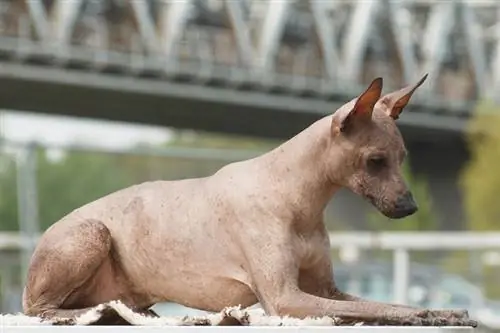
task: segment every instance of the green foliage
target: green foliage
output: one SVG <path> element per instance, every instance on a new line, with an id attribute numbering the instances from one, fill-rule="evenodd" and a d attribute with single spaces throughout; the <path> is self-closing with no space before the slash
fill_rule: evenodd
<path id="1" fill-rule="evenodd" d="M 473 118 L 470 120 L 466 135 L 470 155 L 470 159 L 462 171 L 460 184 L 462 190 L 468 229 L 476 231 L 500 231 L 500 174 L 497 169 L 500 164 L 500 106 L 488 101 L 483 101 L 477 105 Z M 500 298 L 500 288 L 497 282 L 500 274 L 500 267 L 483 267 L 483 278 L 485 282 L 485 291 L 488 297 Z"/>
<path id="2" fill-rule="evenodd" d="M 106 156 L 101 154 L 77 153 L 68 153 L 66 157 L 57 162 L 50 161 L 43 152 L 39 151 L 37 155 L 37 176 L 39 211 L 39 215 L 42 231 L 72 210 L 111 192 L 131 184 L 131 178 L 112 156 Z M 3 154 L 1 160 L 4 167 L 0 171 L 0 230 L 18 231 L 17 191 L 16 186 L 16 166 L 12 155 Z"/>
<path id="3" fill-rule="evenodd" d="M 133 181 L 126 169 L 122 168 L 115 157 L 94 153 L 70 153 L 65 160 L 57 163 L 51 163 L 45 158 L 40 158 L 38 173 L 39 198 L 40 216 L 42 225 L 44 229 L 71 211 L 83 205 L 119 189 L 132 185 Z"/>
<path id="4" fill-rule="evenodd" d="M 489 102 L 482 102 L 478 106 L 474 116 L 470 122 L 467 133 L 467 140 L 471 156 L 461 175 L 461 183 L 467 220 L 468 229 L 479 231 L 500 230 L 500 225 L 498 222 L 500 217 L 499 193 L 500 189 L 500 174 L 498 171 L 498 165 L 500 165 L 500 107 Z"/>
<path id="5" fill-rule="evenodd" d="M 401 220 L 392 220 L 384 216 L 378 211 L 369 214 L 368 219 L 369 226 L 372 230 L 379 231 L 427 231 L 436 230 L 438 227 L 437 219 L 433 210 L 433 205 L 427 182 L 423 177 L 412 173 L 408 163 L 403 164 L 403 175 L 409 186 L 418 205 L 418 211 L 414 214 Z"/>
<path id="6" fill-rule="evenodd" d="M 102 196 L 133 184 L 149 180 L 166 179 L 179 179 L 191 177 L 206 176 L 211 174 L 228 162 L 226 161 L 171 158 L 133 155 L 121 156 L 96 153 L 68 152 L 62 160 L 56 161 L 51 161 L 42 149 L 37 154 L 37 175 L 39 216 L 42 230 L 73 210 Z M 204 148 L 269 150 L 274 147 L 277 143 L 271 141 L 244 137 L 185 131 L 176 131 L 166 146 Z M 16 166 L 13 154 L 0 154 L 0 230 L 9 231 L 18 231 L 18 214 L 16 180 Z"/>
<path id="7" fill-rule="evenodd" d="M 15 164 L 12 156 L 5 154 L 1 154 L 0 157 L 0 230 L 5 230 L 12 231 L 17 230 L 18 226 L 17 211 L 17 200 L 16 181 Z"/>

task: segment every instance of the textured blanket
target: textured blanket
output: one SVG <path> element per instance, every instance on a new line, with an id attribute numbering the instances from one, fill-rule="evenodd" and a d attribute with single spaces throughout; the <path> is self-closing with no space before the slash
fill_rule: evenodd
<path id="1" fill-rule="evenodd" d="M 267 326 L 349 326 L 372 325 L 421 325 L 423 324 L 379 322 L 365 323 L 357 321 L 348 321 L 330 317 L 297 319 L 298 318 L 270 316 L 266 315 L 262 309 L 242 309 L 238 307 L 227 308 L 220 312 L 204 316 L 182 317 L 154 317 L 137 313 L 120 302 L 111 302 L 97 306 L 74 320 L 62 319 L 45 320 L 35 317 L 29 317 L 22 314 L 2 314 L 0 319 L 3 326 L 64 325 L 123 325 L 146 326 Z M 436 319 L 426 321 L 425 326 L 462 326 L 467 325 L 458 321 L 448 322 Z"/>

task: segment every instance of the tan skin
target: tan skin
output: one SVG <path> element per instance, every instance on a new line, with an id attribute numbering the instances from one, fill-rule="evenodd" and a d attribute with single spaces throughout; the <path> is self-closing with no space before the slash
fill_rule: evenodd
<path id="1" fill-rule="evenodd" d="M 336 289 L 329 253 L 329 242 L 323 221 L 323 213 L 327 204 L 340 188 L 345 187 L 370 201 L 386 216 L 400 218 L 415 213 L 416 206 L 402 177 L 400 168 L 407 152 L 395 121 L 415 90 L 422 82 L 381 97 L 382 79 L 376 79 L 359 97 L 344 105 L 332 115 L 322 118 L 294 137 L 273 150 L 256 158 L 228 165 L 209 177 L 185 180 L 148 182 L 127 188 L 94 201 L 70 213 L 47 230 L 39 242 L 31 261 L 23 297 L 23 312 L 29 315 L 71 320 L 96 305 L 118 299 L 138 312 L 149 313 L 149 307 L 159 302 L 170 301 L 209 311 L 219 311 L 225 307 L 236 305 L 248 306 L 260 302 L 266 313 L 303 318 L 307 316 L 334 316 L 349 320 L 418 324 L 441 323 L 445 318 L 457 325 L 474 325 L 465 310 L 449 311 L 435 311 L 369 301 L 346 294 Z"/>

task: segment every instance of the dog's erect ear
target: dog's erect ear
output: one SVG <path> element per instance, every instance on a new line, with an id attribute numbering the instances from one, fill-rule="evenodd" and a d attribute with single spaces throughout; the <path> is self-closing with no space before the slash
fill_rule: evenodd
<path id="1" fill-rule="evenodd" d="M 377 104 L 379 103 L 385 106 L 388 114 L 391 117 L 396 121 L 403 110 L 403 108 L 407 105 L 416 89 L 426 80 L 428 74 L 425 74 L 416 84 L 407 86 L 399 90 L 388 94 L 383 96 Z"/>
<path id="2" fill-rule="evenodd" d="M 370 85 L 360 96 L 346 104 L 338 110 L 335 113 L 332 120 L 332 129 L 334 132 L 343 132 L 349 129 L 349 127 L 356 123 L 364 121 L 370 121 L 372 117 L 372 113 L 375 105 L 380 98 L 383 85 L 383 81 L 380 77 L 373 80 Z"/>

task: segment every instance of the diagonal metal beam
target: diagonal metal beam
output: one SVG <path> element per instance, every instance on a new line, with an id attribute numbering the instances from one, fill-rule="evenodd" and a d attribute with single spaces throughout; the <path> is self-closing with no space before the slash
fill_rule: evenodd
<path id="1" fill-rule="evenodd" d="M 70 42 L 73 30 L 83 4 L 83 0 L 56 0 L 53 8 L 50 14 L 51 28 L 51 37 L 52 41 L 57 43 L 58 48 L 66 48 Z"/>
<path id="2" fill-rule="evenodd" d="M 470 4 L 463 1 L 460 6 L 462 17 L 462 25 L 466 38 L 468 55 L 472 65 L 475 78 L 475 82 L 479 93 L 481 94 L 485 92 L 486 66 L 486 59 L 484 42 L 479 31 L 480 27 L 478 24 L 476 16 Z"/>
<path id="3" fill-rule="evenodd" d="M 154 21 L 150 14 L 150 2 L 143 0 L 139 1 L 132 0 L 130 3 L 132 7 L 138 26 L 139 31 L 141 38 L 145 45 L 148 51 L 155 53 L 159 51 L 158 47 L 159 43 Z"/>
<path id="4" fill-rule="evenodd" d="M 185 0 L 183 1 L 163 1 L 163 4 L 161 8 L 160 15 L 161 29 L 160 29 L 162 48 L 163 46 L 163 52 L 168 62 L 174 61 L 178 43 L 182 36 L 188 17 L 190 8 L 192 4 L 192 0 Z"/>
<path id="5" fill-rule="evenodd" d="M 49 31 L 49 25 L 46 11 L 43 4 L 41 0 L 24 0 L 26 5 L 35 30 L 38 36 L 41 40 L 45 40 L 50 38 Z"/>
<path id="6" fill-rule="evenodd" d="M 249 33 L 249 29 L 244 19 L 242 7 L 242 1 L 226 0 L 225 3 L 226 10 L 232 26 L 234 38 L 236 42 L 239 52 L 240 58 L 245 65 L 250 66 L 254 57 L 254 50 Z"/>
<path id="7" fill-rule="evenodd" d="M 273 70 L 274 66 L 274 62 L 273 59 L 278 49 L 282 37 L 286 22 L 286 18 L 292 1 L 268 0 L 267 7 L 260 31 L 256 57 L 254 60 L 254 66 L 262 73 L 267 73 Z"/>
<path id="8" fill-rule="evenodd" d="M 366 47 L 368 45 L 369 35 L 372 30 L 373 32 L 375 18 L 380 4 L 380 0 L 375 0 L 371 1 L 356 1 L 354 5 L 354 12 L 350 17 L 348 26 L 343 45 L 344 47 L 344 53 L 343 57 L 344 61 L 344 79 L 351 81 L 358 81 L 363 67 L 363 63 Z"/>
<path id="9" fill-rule="evenodd" d="M 440 1 L 431 5 L 430 17 L 428 20 L 423 37 L 422 49 L 424 56 L 423 71 L 433 74 L 428 77 L 424 86 L 423 85 L 423 90 L 433 91 L 435 87 L 445 54 L 447 45 L 447 40 L 451 32 L 454 25 L 454 21 L 455 1 Z"/>
<path id="10" fill-rule="evenodd" d="M 329 79 L 339 78 L 339 73 L 342 68 L 342 60 L 340 56 L 339 51 L 337 48 L 337 41 L 334 23 L 328 15 L 331 8 L 337 4 L 337 0 L 333 0 L 330 2 L 326 2 L 322 0 L 311 0 L 311 11 L 314 17 L 316 33 L 321 47 L 325 70 Z"/>
<path id="11" fill-rule="evenodd" d="M 411 11 L 407 6 L 407 0 L 406 2 L 398 0 L 390 0 L 387 4 L 389 13 L 388 18 L 391 23 L 392 32 L 395 39 L 396 48 L 403 67 L 403 77 L 405 82 L 413 82 L 418 75 L 419 77 L 418 66 L 413 47 L 412 28 L 411 24 L 412 22 L 412 15 Z"/>

